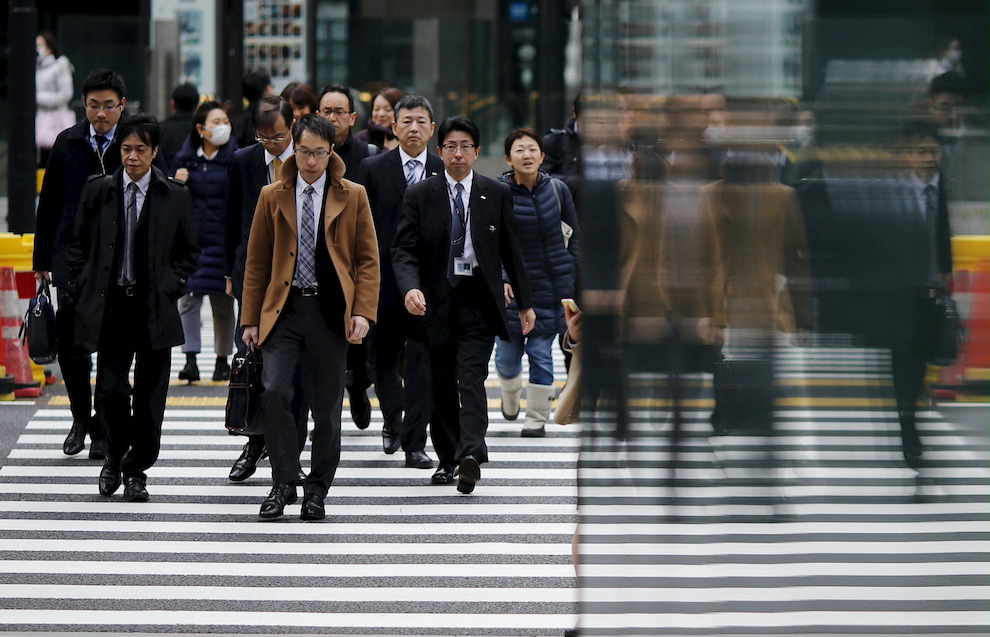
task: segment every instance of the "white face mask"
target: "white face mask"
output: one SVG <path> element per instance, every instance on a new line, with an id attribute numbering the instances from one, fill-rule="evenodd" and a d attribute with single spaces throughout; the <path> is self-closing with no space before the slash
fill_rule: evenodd
<path id="1" fill-rule="evenodd" d="M 231 126 L 227 124 L 221 124 L 208 129 L 211 133 L 210 142 L 217 146 L 223 146 L 229 141 L 232 130 Z"/>
<path id="2" fill-rule="evenodd" d="M 961 61 L 962 53 L 961 49 L 951 49 L 946 52 L 946 57 L 951 63 L 957 64 Z"/>
<path id="3" fill-rule="evenodd" d="M 36 47 L 37 55 L 39 59 L 43 58 L 48 54 L 48 50 L 44 47 Z"/>

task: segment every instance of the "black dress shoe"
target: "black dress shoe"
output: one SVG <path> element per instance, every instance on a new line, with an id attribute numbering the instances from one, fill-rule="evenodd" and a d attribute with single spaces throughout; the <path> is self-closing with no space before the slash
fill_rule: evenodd
<path id="1" fill-rule="evenodd" d="M 105 497 L 110 497 L 120 486 L 122 478 L 120 467 L 120 461 L 115 459 L 111 456 L 107 456 L 99 477 L 99 494 Z"/>
<path id="2" fill-rule="evenodd" d="M 454 481 L 453 469 L 442 465 L 437 468 L 436 472 L 431 476 L 431 484 L 441 485 L 452 484 Z"/>
<path id="3" fill-rule="evenodd" d="M 405 452 L 405 466 L 409 468 L 428 469 L 433 467 L 433 461 L 424 451 L 420 450 L 420 451 Z"/>
<path id="4" fill-rule="evenodd" d="M 200 380 L 200 373 L 197 364 L 194 362 L 188 362 L 178 374 L 178 379 L 190 382 L 195 382 Z"/>
<path id="5" fill-rule="evenodd" d="M 218 356 L 216 361 L 215 368 L 212 378 L 213 381 L 228 381 L 230 378 L 230 366 L 225 357 L 220 357 Z"/>
<path id="6" fill-rule="evenodd" d="M 264 449 L 264 443 L 255 440 L 253 436 L 244 446 L 241 454 L 232 467 L 229 474 L 228 479 L 234 482 L 242 482 L 248 478 L 256 472 L 258 462 L 262 456 Z"/>
<path id="7" fill-rule="evenodd" d="M 477 483 L 481 477 L 480 465 L 473 456 L 466 456 L 461 462 L 458 468 L 457 475 L 457 490 L 461 493 L 468 494 L 472 493 Z"/>
<path id="8" fill-rule="evenodd" d="M 87 425 L 81 421 L 74 420 L 72 424 L 69 432 L 63 444 L 63 453 L 67 455 L 75 455 L 81 452 L 85 445 L 85 438 L 87 430 Z"/>
<path id="9" fill-rule="evenodd" d="M 301 510 L 300 519 L 305 520 L 321 520 L 325 518 L 325 511 L 324 498 L 315 493 L 309 492 L 304 495 Z"/>
<path id="10" fill-rule="evenodd" d="M 383 446 L 384 453 L 390 455 L 395 453 L 401 446 L 401 438 L 400 434 L 401 428 L 401 413 L 386 420 L 382 430 Z M 433 466 L 431 461 L 430 466 Z"/>
<path id="11" fill-rule="evenodd" d="M 109 445 L 106 438 L 99 438 L 91 441 L 89 453 L 89 458 L 93 460 L 105 460 L 108 454 Z"/>
<path id="12" fill-rule="evenodd" d="M 132 502 L 147 502 L 149 499 L 149 494 L 146 488 L 145 482 L 141 477 L 129 476 L 124 481 L 124 491 L 123 496 L 124 500 Z"/>
<path id="13" fill-rule="evenodd" d="M 360 390 L 348 388 L 350 411 L 353 420 L 358 429 L 363 430 L 369 427 L 371 419 L 371 405 L 365 388 Z"/>
<path id="14" fill-rule="evenodd" d="M 296 484 L 274 484 L 268 496 L 263 502 L 258 515 L 263 519 L 274 519 L 280 517 L 283 513 L 285 505 L 294 503 L 297 499 Z"/>
<path id="15" fill-rule="evenodd" d="M 902 449 L 904 457 L 908 465 L 915 468 L 920 464 L 924 449 L 919 436 L 916 430 L 912 430 L 907 432 L 902 432 L 901 436 L 902 442 Z"/>

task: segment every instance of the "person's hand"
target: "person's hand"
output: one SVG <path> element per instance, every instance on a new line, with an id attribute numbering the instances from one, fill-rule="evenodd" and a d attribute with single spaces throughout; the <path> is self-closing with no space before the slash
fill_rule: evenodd
<path id="1" fill-rule="evenodd" d="M 257 345 L 259 338 L 259 330 L 257 326 L 248 326 L 243 329 L 242 340 L 250 349 Z"/>
<path id="2" fill-rule="evenodd" d="M 350 341 L 358 341 L 364 338 L 368 333 L 370 329 L 370 324 L 367 318 L 360 316 L 352 316 L 350 320 L 348 339 Z"/>
<path id="3" fill-rule="evenodd" d="M 812 335 L 810 330 L 806 329 L 797 329 L 792 336 L 792 344 L 798 347 L 810 347 L 812 340 Z"/>
<path id="4" fill-rule="evenodd" d="M 565 319 L 567 324 L 567 338 L 572 344 L 576 344 L 580 342 L 582 329 L 581 325 L 581 321 L 583 313 L 580 311 L 575 312 L 570 307 L 565 305 L 564 308 Z"/>
<path id="5" fill-rule="evenodd" d="M 225 278 L 225 291 L 226 295 L 233 298 L 234 297 L 232 284 L 232 280 L 229 278 Z"/>
<path id="6" fill-rule="evenodd" d="M 525 335 L 529 333 L 535 327 L 536 315 L 535 311 L 531 308 L 519 311 L 519 318 L 522 330 L 522 334 Z"/>
<path id="7" fill-rule="evenodd" d="M 405 307 L 409 313 L 418 316 L 424 316 L 426 312 L 426 304 L 425 297 L 420 289 L 412 289 L 406 293 L 404 301 Z"/>
<path id="8" fill-rule="evenodd" d="M 721 345 L 724 338 L 723 327 L 713 324 L 710 317 L 699 319 L 696 325 L 698 336 L 703 343 L 709 345 Z"/>
<path id="9" fill-rule="evenodd" d="M 43 280 L 51 284 L 50 272 L 46 271 L 34 271 L 34 277 L 37 283 L 39 283 Z"/>
<path id="10" fill-rule="evenodd" d="M 178 181 L 185 182 L 189 179 L 189 172 L 187 168 L 180 168 L 177 169 L 173 178 Z"/>
<path id="11" fill-rule="evenodd" d="M 505 306 L 508 307 L 512 299 L 514 299 L 514 295 L 511 284 L 507 283 L 503 283 L 503 288 Z"/>

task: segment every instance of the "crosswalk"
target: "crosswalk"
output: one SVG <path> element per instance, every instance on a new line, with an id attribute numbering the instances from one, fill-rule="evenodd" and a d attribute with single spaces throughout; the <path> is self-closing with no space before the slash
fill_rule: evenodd
<path id="1" fill-rule="evenodd" d="M 97 496 L 98 463 L 60 452 L 71 417 L 64 400 L 51 400 L 35 412 L 0 471 L 0 631 L 261 634 L 442 635 L 558 635 L 579 624 L 583 635 L 955 634 L 990 632 L 986 601 L 990 595 L 990 476 L 984 451 L 965 440 L 935 410 L 921 413 L 927 464 L 920 474 L 904 466 L 890 400 L 885 353 L 857 348 L 785 348 L 776 362 L 780 392 L 774 437 L 735 435 L 712 437 L 710 377 L 701 377 L 684 402 L 684 435 L 675 457 L 669 447 L 668 405 L 654 395 L 634 397 L 635 415 L 628 439 L 616 442 L 603 422 L 549 428 L 546 439 L 520 439 L 518 422 L 504 422 L 491 391 L 489 444 L 492 458 L 474 495 L 461 497 L 452 487 L 429 485 L 430 471 L 410 469 L 380 451 L 380 412 L 364 432 L 345 422 L 341 466 L 327 500 L 327 521 L 303 523 L 294 504 L 278 522 L 259 522 L 256 512 L 269 487 L 268 463 L 242 485 L 225 478 L 244 440 L 223 431 L 223 386 L 173 387 L 164 425 L 161 457 L 149 473 L 150 503 L 129 503 Z M 571 540 L 580 521 L 580 581 L 572 563 Z M 631 379 L 642 392 L 658 382 L 646 374 Z M 177 352 L 172 374 L 182 366 Z"/>
<path id="2" fill-rule="evenodd" d="M 918 425 L 926 445 L 926 465 L 918 472 L 908 468 L 901 457 L 899 427 L 893 410 L 886 351 L 847 348 L 805 349 L 782 347 L 776 365 L 780 391 L 772 436 L 735 435 L 715 436 L 709 423 L 710 394 L 685 400 L 683 440 L 673 454 L 663 402 L 641 398 L 626 441 L 609 436 L 609 421 L 587 425 L 580 466 L 581 606 L 582 635 L 983 634 L 990 632 L 987 602 L 990 597 L 990 480 L 986 452 L 964 439 L 935 411 L 923 411 Z M 651 386 L 650 379 L 640 378 L 639 388 Z"/>

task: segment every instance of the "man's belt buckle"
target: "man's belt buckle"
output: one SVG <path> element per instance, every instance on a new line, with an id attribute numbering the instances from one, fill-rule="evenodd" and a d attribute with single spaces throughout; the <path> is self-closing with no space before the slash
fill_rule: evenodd
<path id="1" fill-rule="evenodd" d="M 300 295 L 304 297 L 308 297 L 319 296 L 318 287 L 314 285 L 314 286 L 299 287 Z"/>
<path id="2" fill-rule="evenodd" d="M 135 285 L 123 286 L 123 291 L 124 295 L 128 297 L 132 297 L 136 295 L 137 290 Z"/>

